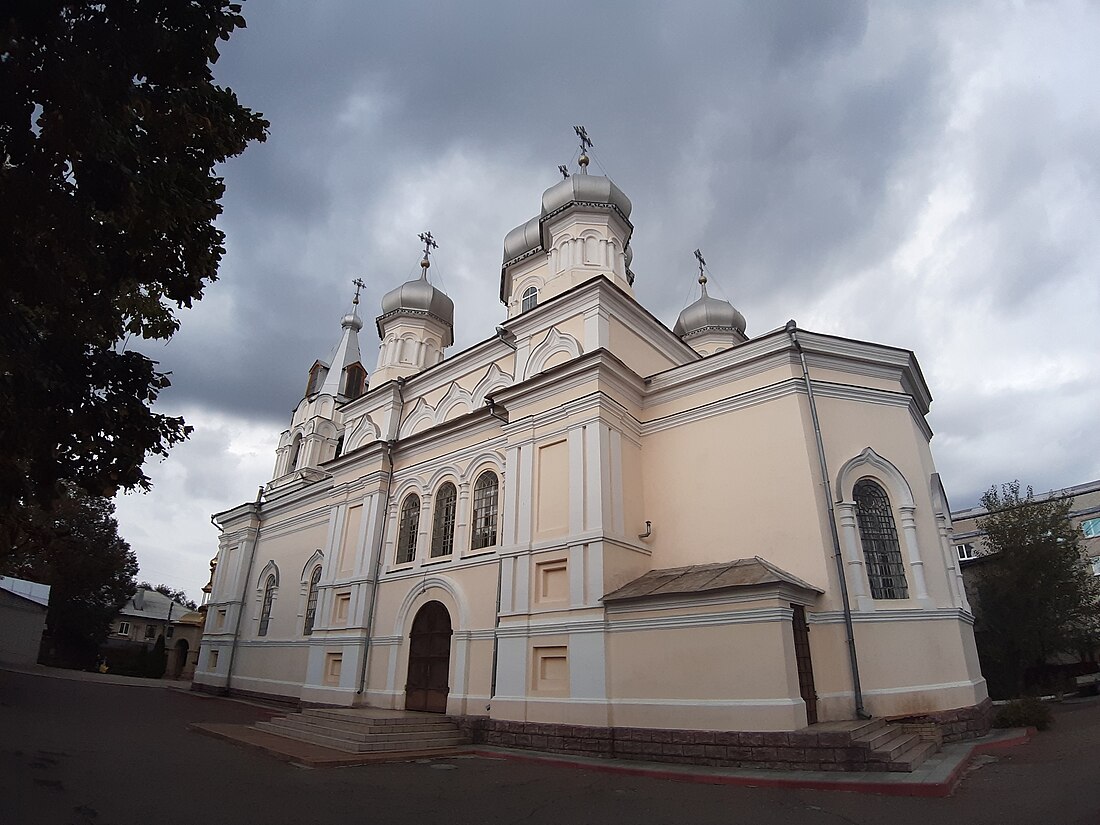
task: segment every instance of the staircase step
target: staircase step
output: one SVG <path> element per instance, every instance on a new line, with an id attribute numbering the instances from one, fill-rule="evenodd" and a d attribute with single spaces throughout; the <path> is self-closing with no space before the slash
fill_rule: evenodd
<path id="1" fill-rule="evenodd" d="M 372 739 L 361 741 L 318 731 L 284 727 L 270 722 L 256 722 L 254 727 L 272 734 L 320 745 L 347 752 L 358 753 L 415 751 L 444 749 L 468 744 L 468 738 L 456 732 L 450 736 L 427 739 L 408 737 L 380 740 Z"/>
<path id="2" fill-rule="evenodd" d="M 895 727 L 885 725 L 868 733 L 862 733 L 861 735 L 853 737 L 852 741 L 854 745 L 867 747 L 873 750 L 877 750 L 905 732 Z"/>
<path id="3" fill-rule="evenodd" d="M 939 750 L 937 744 L 931 740 L 919 740 L 905 751 L 892 759 L 890 763 L 891 770 L 911 772 Z"/>
<path id="4" fill-rule="evenodd" d="M 453 721 L 448 717 L 441 714 L 394 711 L 388 712 L 375 709 L 342 708 L 309 708 L 302 711 L 300 715 L 340 720 L 352 724 L 360 724 L 389 727 L 404 727 L 427 723 L 432 724 Z"/>
<path id="5" fill-rule="evenodd" d="M 322 728 L 369 736 L 413 736 L 423 734 L 455 732 L 457 728 L 454 723 L 446 721 L 424 722 L 413 725 L 398 726 L 386 725 L 373 725 L 360 722 L 347 722 L 331 718 L 294 714 L 282 718 L 288 725 L 303 728 Z"/>
<path id="6" fill-rule="evenodd" d="M 324 735 L 362 742 L 371 741 L 427 741 L 459 735 L 459 731 L 453 724 L 425 730 L 385 729 L 380 732 L 333 724 L 319 724 L 312 720 L 290 717 L 284 717 L 269 720 L 272 725 L 289 730 L 303 730 Z"/>

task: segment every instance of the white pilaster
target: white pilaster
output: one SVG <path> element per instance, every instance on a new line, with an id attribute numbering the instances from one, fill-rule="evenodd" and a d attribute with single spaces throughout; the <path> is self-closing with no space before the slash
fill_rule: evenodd
<path id="1" fill-rule="evenodd" d="M 844 502 L 836 504 L 836 509 L 843 555 L 847 574 L 847 584 L 850 597 L 856 611 L 869 611 L 874 609 L 873 601 L 868 594 L 866 585 L 867 579 L 864 567 L 860 542 L 857 527 L 856 504 L 852 502 Z"/>
<path id="2" fill-rule="evenodd" d="M 928 594 L 924 568 L 924 563 L 920 553 L 915 518 L 916 506 L 904 505 L 898 507 L 901 518 L 901 531 L 913 578 L 914 597 L 925 607 L 932 607 Z"/>

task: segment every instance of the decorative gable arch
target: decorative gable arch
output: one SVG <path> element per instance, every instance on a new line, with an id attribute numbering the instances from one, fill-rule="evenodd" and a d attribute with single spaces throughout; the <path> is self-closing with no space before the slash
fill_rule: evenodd
<path id="1" fill-rule="evenodd" d="M 300 580 L 304 584 L 308 584 L 309 575 L 316 564 L 323 564 L 324 558 L 324 553 L 318 548 L 308 559 L 302 569 Z"/>
<path id="2" fill-rule="evenodd" d="M 456 382 L 452 382 L 443 398 L 437 403 L 433 422 L 437 424 L 450 420 L 460 414 L 468 414 L 473 408 L 471 394 L 459 386 Z"/>
<path id="3" fill-rule="evenodd" d="M 527 363 L 524 374 L 524 380 L 538 374 L 546 369 L 552 357 L 565 353 L 570 360 L 583 354 L 583 350 L 578 341 L 570 335 L 559 332 L 556 327 L 551 327 L 546 336 L 532 351 Z"/>
<path id="4" fill-rule="evenodd" d="M 855 485 L 862 477 L 870 475 L 885 483 L 897 507 L 915 507 L 914 497 L 910 486 L 904 476 L 893 463 L 878 454 L 869 445 L 858 455 L 848 460 L 840 469 L 837 475 L 835 495 L 838 503 L 853 501 L 852 493 Z"/>
<path id="5" fill-rule="evenodd" d="M 259 574 L 256 581 L 256 591 L 262 591 L 269 575 L 274 575 L 275 579 L 275 587 L 278 588 L 280 583 L 280 572 L 278 566 L 274 560 L 269 560 Z"/>
<path id="6" fill-rule="evenodd" d="M 494 392 L 509 386 L 513 383 L 513 376 L 504 372 L 494 363 L 489 365 L 484 376 L 476 384 L 471 394 L 471 402 L 474 409 L 484 405 L 486 398 Z"/>
<path id="7" fill-rule="evenodd" d="M 380 439 L 380 431 L 368 414 L 357 419 L 346 435 L 343 450 L 343 454 L 349 453 L 370 442 Z"/>
<path id="8" fill-rule="evenodd" d="M 434 409 L 420 396 L 414 405 L 412 410 L 400 425 L 399 432 L 402 439 L 431 426 L 434 422 Z"/>

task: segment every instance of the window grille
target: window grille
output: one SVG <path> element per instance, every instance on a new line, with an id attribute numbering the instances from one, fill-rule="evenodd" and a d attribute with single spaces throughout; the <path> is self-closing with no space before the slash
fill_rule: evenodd
<path id="1" fill-rule="evenodd" d="M 420 499 L 415 493 L 407 495 L 402 504 L 399 521 L 400 522 L 396 563 L 403 564 L 412 562 L 415 557 L 420 508 Z"/>
<path id="2" fill-rule="evenodd" d="M 318 597 L 318 585 L 321 574 L 321 566 L 316 566 L 313 571 L 310 580 L 307 596 L 304 627 L 303 631 L 304 635 L 310 635 L 313 630 L 315 621 Z"/>
<path id="3" fill-rule="evenodd" d="M 857 521 L 873 599 L 903 599 L 908 598 L 905 570 L 894 520 L 888 496 L 879 484 L 864 478 L 855 485 L 854 496 L 857 507 Z"/>
<path id="4" fill-rule="evenodd" d="M 475 484 L 473 506 L 473 531 L 471 549 L 477 549 L 491 546 L 497 543 L 497 515 L 498 479 L 496 474 L 489 469 L 480 474 Z"/>
<path id="5" fill-rule="evenodd" d="M 269 625 L 275 586 L 275 577 L 273 574 L 268 576 L 264 591 L 258 630 L 258 636 L 266 636 L 268 631 Z"/>
<path id="6" fill-rule="evenodd" d="M 457 492 L 454 484 L 446 482 L 439 489 L 437 494 L 434 514 L 431 553 L 432 558 L 451 555 L 453 551 L 453 545 Z"/>

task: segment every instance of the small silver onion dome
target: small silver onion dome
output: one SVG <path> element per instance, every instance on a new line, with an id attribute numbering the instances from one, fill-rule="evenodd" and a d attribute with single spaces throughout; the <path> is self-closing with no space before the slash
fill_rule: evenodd
<path id="1" fill-rule="evenodd" d="M 430 284 L 426 277 L 428 267 L 424 267 L 422 277 L 403 284 L 385 295 L 382 300 L 382 313 L 378 319 L 379 333 L 383 338 L 382 321 L 392 315 L 404 314 L 427 315 L 443 323 L 447 329 L 447 335 L 443 346 L 450 346 L 453 342 L 453 327 L 454 307 L 453 302 L 447 295 Z"/>
<path id="2" fill-rule="evenodd" d="M 607 177 L 597 175 L 575 174 L 559 182 L 544 192 L 542 202 L 542 213 L 543 217 L 574 201 L 613 205 L 628 220 L 632 207 L 629 198 Z"/>
<path id="3" fill-rule="evenodd" d="M 708 328 L 733 329 L 743 335 L 746 327 L 745 317 L 727 301 L 715 298 L 707 294 L 705 283 L 702 283 L 702 296 L 681 312 L 674 326 L 674 334 L 684 337 Z"/>
<path id="4" fill-rule="evenodd" d="M 354 310 L 352 312 L 347 314 L 342 318 L 341 325 L 342 328 L 349 328 L 357 332 L 361 330 L 363 326 L 363 322 Z"/>

